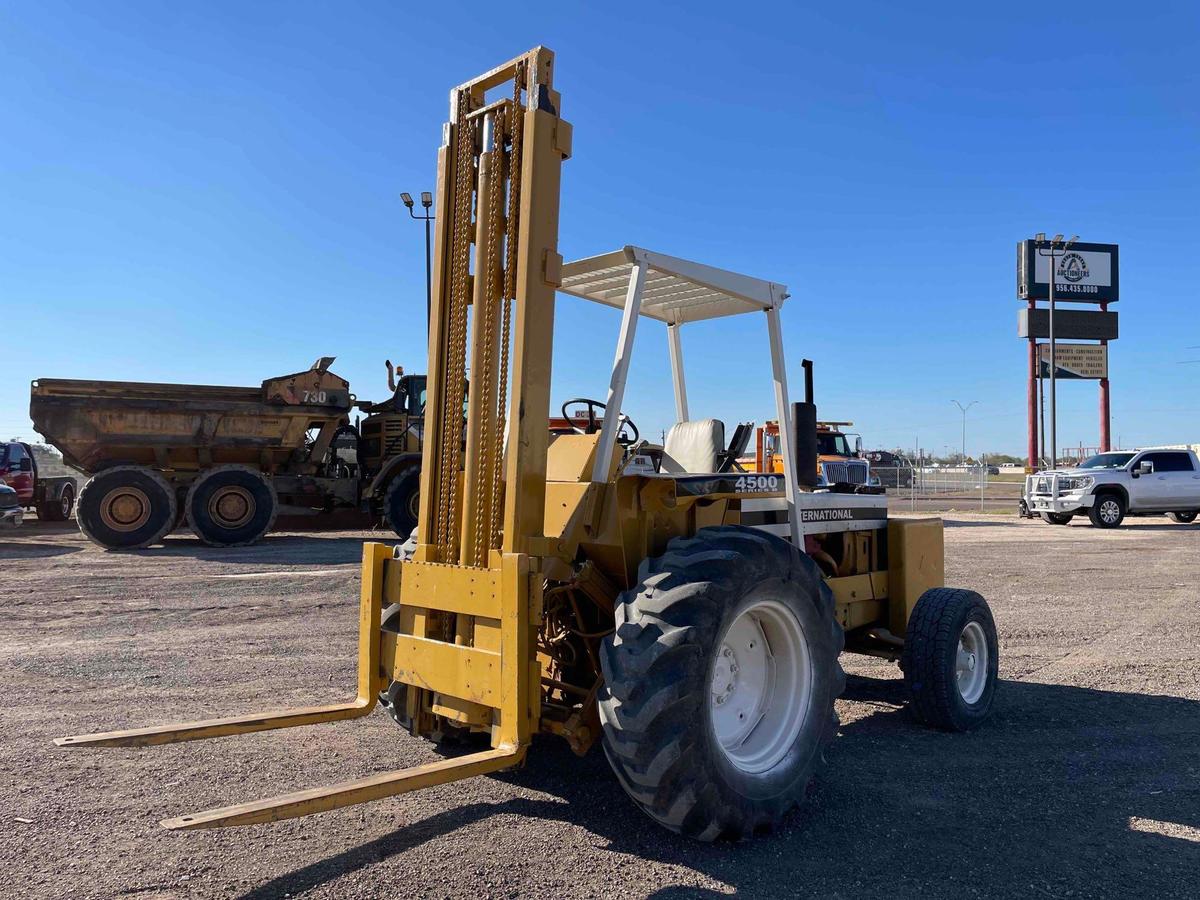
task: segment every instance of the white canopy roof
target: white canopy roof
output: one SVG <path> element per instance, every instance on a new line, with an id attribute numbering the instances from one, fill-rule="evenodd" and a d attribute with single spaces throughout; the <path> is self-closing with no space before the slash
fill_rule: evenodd
<path id="1" fill-rule="evenodd" d="M 636 262 L 645 265 L 646 273 L 640 306 L 640 314 L 672 325 L 781 307 L 788 294 L 784 285 L 771 282 L 627 245 L 620 250 L 567 263 L 563 267 L 560 291 L 620 309 L 625 306 L 628 287 Z"/>

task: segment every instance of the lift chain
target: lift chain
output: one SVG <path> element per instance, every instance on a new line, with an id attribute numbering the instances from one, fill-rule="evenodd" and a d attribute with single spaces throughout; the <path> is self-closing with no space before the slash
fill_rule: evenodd
<path id="1" fill-rule="evenodd" d="M 442 437 L 438 499 L 438 527 L 437 542 L 443 562 L 457 561 L 459 540 L 457 479 L 462 441 L 463 419 L 462 413 L 465 387 L 466 331 L 470 289 L 470 257 L 475 165 L 474 125 L 468 118 L 470 107 L 469 91 L 459 92 L 456 123 L 455 188 L 451 248 L 451 274 L 449 292 L 448 340 L 446 344 L 445 398 L 441 412 Z"/>
<path id="2" fill-rule="evenodd" d="M 511 149 L 508 155 L 508 190 L 505 247 L 506 255 L 504 272 L 500 370 L 498 382 L 499 388 L 497 431 L 495 437 L 497 444 L 494 456 L 493 494 L 490 529 L 492 546 L 499 547 L 501 538 L 502 508 L 503 449 L 506 429 L 507 396 L 512 305 L 516 290 L 516 263 L 518 244 L 524 114 L 524 108 L 521 101 L 522 87 L 526 77 L 527 67 L 522 61 L 517 67 L 514 76 L 514 91 L 507 124 L 511 135 Z"/>
<path id="3" fill-rule="evenodd" d="M 503 106 L 493 111 L 492 148 L 484 148 L 480 160 L 487 159 L 489 177 L 488 196 L 479 198 L 479 216 L 485 224 L 485 243 L 482 258 L 483 273 L 476 272 L 476 277 L 484 279 L 481 308 L 474 310 L 475 327 L 483 337 L 480 346 L 481 355 L 479 371 L 472 375 L 478 389 L 472 400 L 483 411 L 478 420 L 481 432 L 478 437 L 481 459 L 471 489 L 476 498 L 473 546 L 466 548 L 470 564 L 483 567 L 487 565 L 487 552 L 491 547 L 491 506 L 496 497 L 493 480 L 495 475 L 494 458 L 497 448 L 493 432 L 496 427 L 496 373 L 493 353 L 497 339 L 497 309 L 503 285 L 500 281 L 500 249 L 498 245 L 498 233 L 503 213 L 505 116 Z"/>

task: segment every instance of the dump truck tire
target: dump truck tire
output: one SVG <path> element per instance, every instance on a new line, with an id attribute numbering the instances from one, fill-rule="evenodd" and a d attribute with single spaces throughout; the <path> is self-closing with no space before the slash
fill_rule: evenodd
<path id="1" fill-rule="evenodd" d="M 420 482 L 420 467 L 413 466 L 398 474 L 391 480 L 384 494 L 383 505 L 383 517 L 385 522 L 398 536 L 408 537 L 417 524 Z"/>
<path id="2" fill-rule="evenodd" d="M 1042 512 L 1040 515 L 1044 522 L 1054 525 L 1068 525 L 1073 518 L 1073 514 L 1064 513 Z"/>
<path id="3" fill-rule="evenodd" d="M 1112 491 L 1097 494 L 1093 506 L 1089 508 L 1089 518 L 1093 526 L 1100 528 L 1115 528 L 1120 526 L 1126 514 L 1126 503 L 1120 494 Z"/>
<path id="4" fill-rule="evenodd" d="M 929 590 L 922 594 L 909 620 L 900 664 L 912 700 L 911 707 L 918 719 L 926 724 L 943 730 L 961 732 L 977 728 L 989 715 L 995 694 L 998 669 L 998 639 L 993 617 L 986 601 L 977 592 L 943 587 Z"/>
<path id="5" fill-rule="evenodd" d="M 165 478 L 158 472 L 141 466 L 116 466 L 97 473 L 84 486 L 79 495 L 76 514 L 81 532 L 93 542 L 111 550 L 129 550 L 143 548 L 157 542 L 172 529 L 177 510 L 175 494 Z"/>
<path id="6" fill-rule="evenodd" d="M 1174 523 L 1185 524 L 1192 523 L 1197 517 L 1197 512 L 1172 512 L 1167 515 Z"/>
<path id="7" fill-rule="evenodd" d="M 57 499 L 43 502 L 37 506 L 38 518 L 43 521 L 65 521 L 69 519 L 75 503 L 75 489 L 73 485 L 67 483 Z"/>
<path id="8" fill-rule="evenodd" d="M 599 702 L 605 752 L 624 789 L 645 812 L 671 830 L 703 840 L 744 837 L 775 824 L 802 799 L 838 726 L 834 703 L 846 683 L 838 658 L 845 642 L 831 593 L 812 560 L 778 537 L 738 525 L 702 529 L 692 538 L 673 538 L 663 556 L 642 563 L 638 585 L 622 594 L 615 611 L 615 633 L 603 642 L 601 663 L 605 680 Z"/>
<path id="9" fill-rule="evenodd" d="M 202 542 L 216 547 L 233 547 L 250 545 L 261 539 L 273 527 L 278 511 L 278 502 L 275 490 L 269 479 L 259 470 L 244 465 L 222 465 L 206 471 L 190 486 L 185 504 L 189 525 Z"/>

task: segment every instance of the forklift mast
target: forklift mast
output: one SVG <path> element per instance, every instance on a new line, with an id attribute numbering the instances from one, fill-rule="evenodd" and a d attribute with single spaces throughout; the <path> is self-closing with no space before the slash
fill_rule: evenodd
<path id="1" fill-rule="evenodd" d="M 493 564 L 491 553 L 530 554 L 542 539 L 554 303 L 562 261 L 557 249 L 561 161 L 570 154 L 571 127 L 559 118 L 560 97 L 553 89 L 553 52 L 541 46 L 451 91 L 450 118 L 438 156 L 437 199 L 438 216 L 433 269 L 433 298 L 419 527 L 415 561 L 487 568 Z M 506 95 L 492 99 L 488 92 L 509 85 Z M 468 364 L 471 382 L 469 397 L 465 389 Z"/>

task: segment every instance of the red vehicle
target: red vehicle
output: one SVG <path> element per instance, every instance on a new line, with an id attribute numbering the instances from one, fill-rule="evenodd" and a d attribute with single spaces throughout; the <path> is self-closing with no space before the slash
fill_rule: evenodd
<path id="1" fill-rule="evenodd" d="M 69 518 L 74 505 L 76 494 L 76 480 L 70 476 L 40 477 L 38 470 L 37 461 L 29 444 L 18 442 L 0 442 L 0 484 L 6 484 L 16 491 L 20 506 L 26 508 L 35 507 L 40 520 L 47 521 L 64 521 Z"/>

